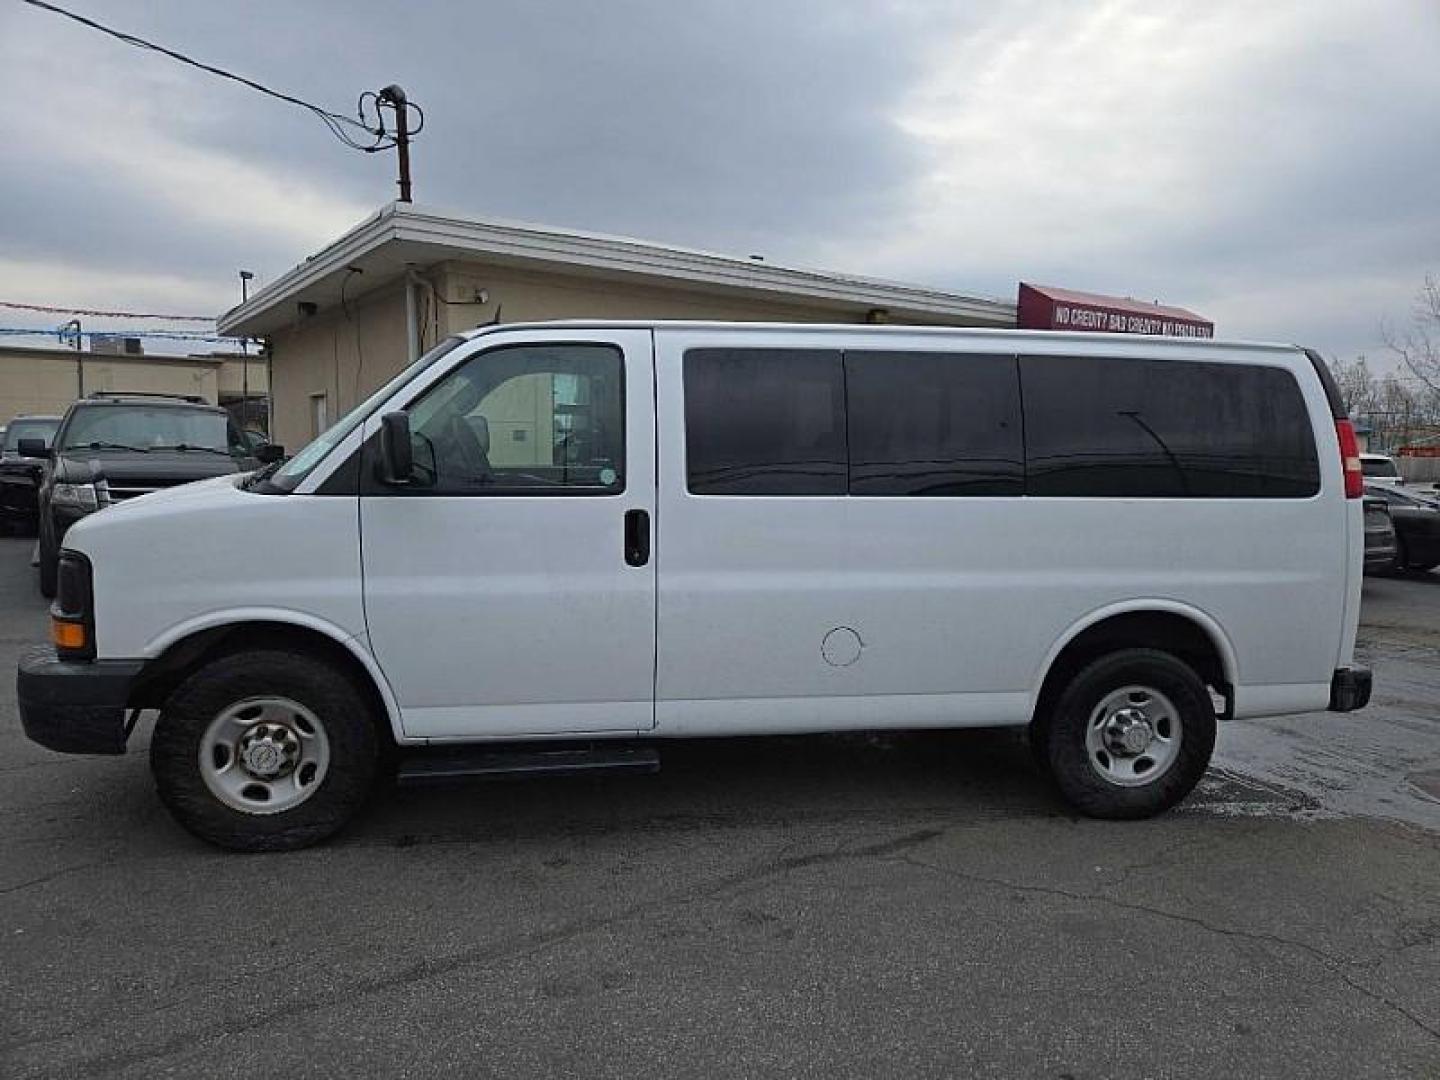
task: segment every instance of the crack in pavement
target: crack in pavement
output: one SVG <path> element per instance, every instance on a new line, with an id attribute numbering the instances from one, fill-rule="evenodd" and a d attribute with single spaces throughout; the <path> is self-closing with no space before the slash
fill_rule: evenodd
<path id="1" fill-rule="evenodd" d="M 15 893 L 36 886 L 44 884 L 66 875 L 88 869 L 109 865 L 109 863 L 102 861 L 94 861 L 70 866 L 15 885 L 0 888 L 0 896 Z"/>
<path id="2" fill-rule="evenodd" d="M 932 827 L 849 850 L 841 843 L 827 850 L 782 858 L 662 897 L 636 904 L 611 914 L 575 920 L 547 931 L 533 931 L 520 939 L 461 951 L 438 959 L 423 958 L 393 972 L 360 980 L 350 986 L 300 1004 L 284 1004 L 214 1025 L 202 1044 L 198 1044 L 193 1029 L 140 1052 L 121 1052 L 97 1056 L 68 1070 L 67 1076 L 95 1076 L 158 1061 L 282 1020 L 292 1024 L 297 1018 L 358 1001 L 378 993 L 408 988 L 471 966 L 524 958 L 655 911 L 722 895 L 755 882 L 819 865 L 892 856 L 937 839 L 945 830 Z M 0 1050 L 27 1048 L 63 1041 L 66 1035 L 0 1046 Z M 123 1018 L 127 1022 L 156 1011 L 151 1009 Z"/>
<path id="3" fill-rule="evenodd" d="M 1057 887 L 1034 885 L 960 871 L 919 860 L 910 855 L 902 855 L 898 860 L 914 867 L 976 884 L 1007 888 L 1020 892 L 1065 898 L 1085 903 L 1098 903 L 1195 926 L 1214 934 L 1297 949 L 1307 954 L 1361 995 L 1397 1013 L 1434 1039 L 1440 1042 L 1440 1029 L 1394 1000 L 1355 981 L 1343 969 L 1341 960 L 1322 950 L 1305 942 L 1268 933 L 1219 926 L 1199 917 L 1097 894 L 1078 892 Z"/>

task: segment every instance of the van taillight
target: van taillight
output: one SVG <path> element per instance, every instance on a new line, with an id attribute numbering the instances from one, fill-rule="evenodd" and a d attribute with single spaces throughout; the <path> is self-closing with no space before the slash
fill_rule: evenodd
<path id="1" fill-rule="evenodd" d="M 1364 491 L 1364 478 L 1359 453 L 1358 443 L 1352 421 L 1348 419 L 1336 419 L 1336 426 L 1343 466 L 1345 485 L 1345 494 L 1347 498 L 1360 498 Z"/>

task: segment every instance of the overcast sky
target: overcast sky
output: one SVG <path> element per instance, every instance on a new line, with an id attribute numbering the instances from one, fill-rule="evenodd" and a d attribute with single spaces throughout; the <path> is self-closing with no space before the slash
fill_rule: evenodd
<path id="1" fill-rule="evenodd" d="M 1426 272 L 1440 272 L 1440 7 L 1436 0 L 1096 0 L 666 2 L 381 3 L 368 0 L 58 0 L 77 11 L 344 113 L 360 91 L 399 81 L 429 117 L 413 152 L 417 202 L 469 214 L 615 233 L 1012 299 L 1020 279 L 1164 301 L 1201 311 L 1222 335 L 1304 342 L 1339 356 L 1382 356 L 1381 321 L 1402 321 Z M 310 114 L 113 40 L 15 0 L 0 0 L 0 76 L 8 133 L 0 154 L 0 300 L 213 315 L 238 301 L 238 267 L 271 280 L 395 196 L 393 154 L 363 155 L 342 147 Z M 0 309 L 0 326 L 52 326 L 61 319 Z"/>

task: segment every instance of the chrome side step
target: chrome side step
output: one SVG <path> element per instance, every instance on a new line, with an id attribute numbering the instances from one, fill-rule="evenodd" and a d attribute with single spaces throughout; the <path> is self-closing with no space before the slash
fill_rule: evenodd
<path id="1" fill-rule="evenodd" d="M 444 783 L 469 779 L 500 779 L 604 773 L 653 773 L 660 770 L 659 752 L 649 747 L 596 747 L 549 749 L 504 749 L 476 746 L 472 747 L 421 750 L 408 752 L 400 760 L 396 780 L 401 785 Z"/>

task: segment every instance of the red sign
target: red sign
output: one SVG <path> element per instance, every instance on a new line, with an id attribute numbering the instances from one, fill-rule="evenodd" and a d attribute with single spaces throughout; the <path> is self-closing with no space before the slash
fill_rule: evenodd
<path id="1" fill-rule="evenodd" d="M 1440 445 L 1426 445 L 1422 446 L 1402 446 L 1397 451 L 1397 456 L 1403 457 L 1426 458 L 1440 458 Z"/>
<path id="2" fill-rule="evenodd" d="M 1214 337 L 1214 324 L 1193 312 L 1181 308 L 1129 299 L 1021 283 L 1019 287 L 1018 304 L 1018 328 L 1101 332 L 1204 338 Z"/>

